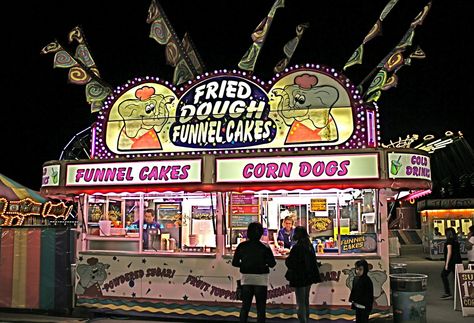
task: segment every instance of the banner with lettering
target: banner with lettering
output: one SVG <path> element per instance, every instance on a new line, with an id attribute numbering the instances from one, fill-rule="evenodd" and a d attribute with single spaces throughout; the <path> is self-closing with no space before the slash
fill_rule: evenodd
<path id="1" fill-rule="evenodd" d="M 194 159 L 190 160 L 179 160 L 128 162 L 98 163 L 76 164 L 68 164 L 66 172 L 66 186 L 88 186 L 117 185 L 152 184 L 185 183 L 200 183 L 202 178 L 201 169 L 201 159 Z"/>
<path id="2" fill-rule="evenodd" d="M 375 153 L 356 154 L 321 155 L 301 156 L 285 156 L 254 158 L 216 158 L 216 182 L 267 182 L 290 181 L 308 181 L 362 179 L 379 178 L 378 167 L 378 155 Z"/>
<path id="3" fill-rule="evenodd" d="M 76 270 L 75 291 L 77 298 L 77 305 L 106 310 L 112 309 L 124 311 L 151 312 L 158 316 L 163 315 L 178 314 L 181 318 L 186 317 L 193 318 L 202 313 L 209 319 L 223 321 L 238 319 L 241 303 L 235 299 L 236 280 L 240 278 L 239 268 L 231 266 L 231 257 L 223 258 L 197 252 L 193 255 L 189 253 L 181 257 L 177 254 L 170 255 L 156 254 L 150 256 L 117 254 L 109 255 L 98 252 L 79 253 Z M 317 320 L 328 316 L 328 310 L 332 310 L 331 317 L 343 320 L 351 314 L 350 309 L 346 309 L 352 283 L 356 276 L 352 258 L 333 258 L 329 260 L 321 259 L 320 275 L 322 283 L 318 284 L 316 293 L 310 293 L 311 317 Z M 288 306 L 295 305 L 295 294 L 285 277 L 286 268 L 284 259 L 278 259 L 269 277 L 268 292 L 269 313 L 276 319 L 288 319 Z M 374 283 L 374 309 L 388 307 L 388 263 L 380 259 L 368 259 L 371 269 L 369 275 Z M 332 304 L 328 307 L 320 308 L 316 304 Z"/>
<path id="4" fill-rule="evenodd" d="M 400 153 L 388 153 L 388 170 L 389 178 L 403 178 L 422 179 L 431 180 L 430 158 L 427 156 L 414 154 Z"/>
<path id="5" fill-rule="evenodd" d="M 316 149 L 323 146 L 333 146 L 340 149 L 376 147 L 376 123 L 373 106 L 363 104 L 357 91 L 347 78 L 329 68 L 317 65 L 308 65 L 303 68 L 291 68 L 289 73 L 279 75 L 271 81 L 265 82 L 239 71 L 228 72 L 224 71 L 198 76 L 197 81 L 179 89 L 167 82 L 152 77 L 138 78 L 117 89 L 99 113 L 93 143 L 94 158 L 102 158 L 176 154 L 180 153 L 245 151 L 258 150 L 267 151 L 289 149 Z"/>

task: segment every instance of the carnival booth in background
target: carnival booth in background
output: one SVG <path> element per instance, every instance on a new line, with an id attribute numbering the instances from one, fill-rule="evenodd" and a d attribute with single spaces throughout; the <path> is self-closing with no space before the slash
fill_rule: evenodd
<path id="1" fill-rule="evenodd" d="M 450 227 L 454 228 L 457 233 L 463 258 L 467 258 L 467 251 L 465 245 L 469 228 L 474 222 L 474 198 L 450 198 L 446 199 L 428 199 L 418 202 L 417 206 L 420 213 L 422 222 L 423 244 L 424 252 L 429 259 L 444 259 L 444 246 L 446 241 L 445 230 Z"/>
<path id="2" fill-rule="evenodd" d="M 73 257 L 70 228 L 63 223 L 68 217 L 72 207 L 60 202 L 51 201 L 32 190 L 0 174 L 0 307 L 9 308 L 34 309 L 63 312 L 71 309 L 71 257 Z"/>

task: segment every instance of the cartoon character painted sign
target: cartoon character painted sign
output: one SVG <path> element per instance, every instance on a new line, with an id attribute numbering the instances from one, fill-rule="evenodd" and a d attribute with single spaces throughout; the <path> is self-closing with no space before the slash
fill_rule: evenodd
<path id="1" fill-rule="evenodd" d="M 143 86 L 135 91 L 135 98 L 126 99 L 120 102 L 117 109 L 123 123 L 118 138 L 118 150 L 139 150 L 144 149 L 161 150 L 162 148 L 158 135 L 168 121 L 169 115 L 169 106 L 174 99 L 174 95 L 164 95 L 156 92 L 155 88 L 148 86 Z"/>
<path id="2" fill-rule="evenodd" d="M 291 144 L 317 142 L 332 142 L 338 139 L 337 125 L 332 116 L 331 111 L 339 98 L 339 92 L 336 87 L 329 85 L 318 86 L 318 76 L 307 73 L 294 77 L 294 84 L 287 85 L 283 88 L 274 88 L 271 92 L 280 98 L 277 110 L 283 121 L 286 125 L 290 127 L 284 144 Z"/>
<path id="3" fill-rule="evenodd" d="M 274 150 L 289 149 L 317 149 L 328 145 L 338 149 L 374 147 L 376 143 L 368 140 L 367 134 L 376 132 L 376 121 L 365 117 L 366 113 L 375 111 L 372 105 L 364 105 L 357 91 L 347 78 L 328 68 L 316 66 L 310 68 L 295 68 L 270 82 L 263 82 L 242 72 L 222 72 L 198 77 L 195 82 L 184 88 L 176 89 L 169 83 L 153 78 L 137 79 L 116 90 L 99 113 L 94 144 L 95 158 L 157 155 L 170 153 L 242 151 L 246 149 Z"/>

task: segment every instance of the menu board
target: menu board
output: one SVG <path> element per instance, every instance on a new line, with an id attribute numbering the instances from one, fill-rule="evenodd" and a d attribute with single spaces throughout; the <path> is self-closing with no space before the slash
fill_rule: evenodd
<path id="1" fill-rule="evenodd" d="M 157 220 L 164 220 L 175 221 L 177 218 L 177 214 L 178 216 L 181 212 L 180 208 L 180 204 L 157 204 Z"/>
<path id="2" fill-rule="evenodd" d="M 193 206 L 192 207 L 192 219 L 203 220 L 211 220 L 212 218 L 212 211 L 211 206 L 199 206 L 195 205 Z"/>
<path id="3" fill-rule="evenodd" d="M 230 220 L 232 228 L 246 228 L 250 222 L 260 221 L 260 207 L 258 197 L 256 197 L 252 194 L 242 194 L 234 193 L 231 195 L 230 212 Z"/>
<path id="4" fill-rule="evenodd" d="M 257 205 L 259 204 L 258 199 L 258 197 L 255 197 L 254 194 L 243 194 L 233 193 L 231 197 L 231 201 L 232 205 Z"/>

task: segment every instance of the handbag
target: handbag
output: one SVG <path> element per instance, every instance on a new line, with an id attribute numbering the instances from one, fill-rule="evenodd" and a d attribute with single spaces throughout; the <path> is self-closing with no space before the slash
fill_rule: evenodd
<path id="1" fill-rule="evenodd" d="M 235 293 L 235 299 L 238 300 L 242 300 L 242 289 L 241 280 L 237 280 L 237 285 Z"/>

